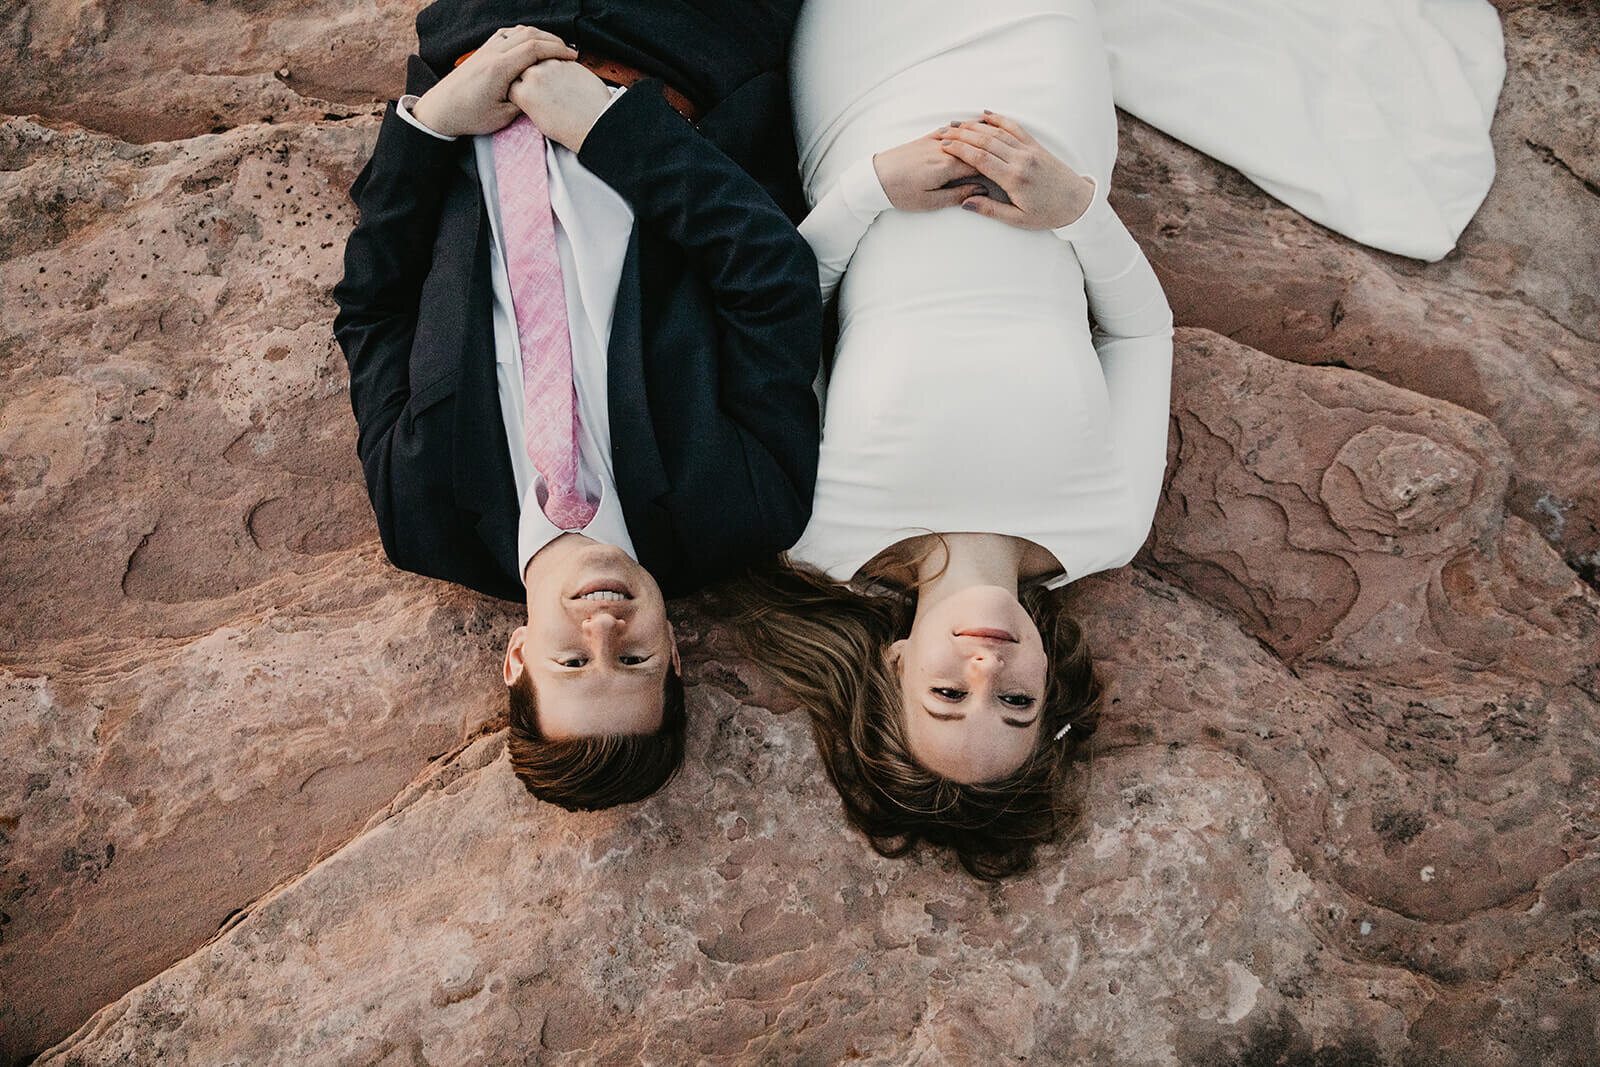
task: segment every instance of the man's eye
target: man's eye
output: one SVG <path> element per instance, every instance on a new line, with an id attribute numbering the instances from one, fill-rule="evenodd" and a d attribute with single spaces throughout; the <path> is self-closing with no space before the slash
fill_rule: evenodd
<path id="1" fill-rule="evenodd" d="M 629 666 L 642 664 L 648 661 L 651 657 L 648 655 L 623 655 L 619 657 L 619 662 Z"/>
<path id="2" fill-rule="evenodd" d="M 950 687 L 933 687 L 931 690 L 934 694 L 944 699 L 954 701 L 959 701 L 965 698 L 967 694 L 966 690 Z"/>
<path id="3" fill-rule="evenodd" d="M 998 697 L 1002 702 L 1012 707 L 1019 708 L 1028 708 L 1033 706 L 1035 702 L 1034 698 L 1023 694 L 1005 694 Z"/>
<path id="4" fill-rule="evenodd" d="M 570 656 L 559 661 L 561 666 L 571 668 L 578 668 L 584 666 L 588 662 L 587 657 L 581 656 Z"/>

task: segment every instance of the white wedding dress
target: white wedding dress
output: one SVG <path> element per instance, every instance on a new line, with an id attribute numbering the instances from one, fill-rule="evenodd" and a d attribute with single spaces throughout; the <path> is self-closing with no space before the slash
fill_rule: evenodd
<path id="1" fill-rule="evenodd" d="M 1320 224 L 1376 248 L 1433 262 L 1448 254 L 1482 202 L 1496 171 L 1489 131 L 1506 70 L 1499 14 L 1485 0 L 1095 0 L 1108 53 L 1116 106 L 1238 170 L 1263 189 Z"/>
<path id="2" fill-rule="evenodd" d="M 1109 71 L 1091 0 L 1009 0 L 980 4 L 933 0 L 807 0 L 797 26 L 790 60 L 802 178 L 813 210 L 802 229 L 819 257 L 825 289 L 839 283 L 840 331 L 828 394 L 813 517 L 789 556 L 845 581 L 883 548 L 926 532 L 996 532 L 1027 539 L 1053 553 L 1064 581 L 1126 563 L 1143 543 L 1154 514 L 1166 458 L 1172 327 L 1168 304 L 1144 256 L 1104 200 L 1118 145 Z M 957 209 L 912 214 L 889 209 L 870 157 L 955 119 L 974 119 L 986 108 L 1010 116 L 1097 186 L 1095 201 L 1080 221 L 1058 232 L 1021 230 Z"/>

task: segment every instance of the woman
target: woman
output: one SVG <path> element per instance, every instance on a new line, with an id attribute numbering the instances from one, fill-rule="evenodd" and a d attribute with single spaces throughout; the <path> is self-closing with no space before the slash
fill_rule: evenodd
<path id="1" fill-rule="evenodd" d="M 1064 821 L 1057 790 L 1071 750 L 1087 732 L 1098 691 L 1082 635 L 1049 591 L 1092 572 L 1125 565 L 1147 536 L 1165 468 L 1172 315 L 1148 262 L 1104 201 L 1117 141 L 1106 60 L 1089 0 L 1016 0 L 980 5 L 942 0 L 807 0 L 790 59 L 802 175 L 813 210 L 802 228 L 819 259 L 825 293 L 838 286 L 840 332 L 829 388 L 813 518 L 781 569 L 747 592 L 743 640 L 810 710 L 826 766 L 853 820 L 885 855 L 903 854 L 923 840 L 952 847 L 970 872 L 990 879 L 1023 870 Z"/>

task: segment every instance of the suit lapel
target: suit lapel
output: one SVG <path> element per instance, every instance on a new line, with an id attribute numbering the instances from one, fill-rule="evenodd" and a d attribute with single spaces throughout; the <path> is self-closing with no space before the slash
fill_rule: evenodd
<path id="1" fill-rule="evenodd" d="M 475 210 L 470 213 L 469 223 L 474 247 L 463 300 L 459 338 L 460 377 L 457 388 L 454 416 L 453 482 L 457 506 L 478 516 L 476 531 L 496 558 L 516 577 L 517 532 L 520 509 L 499 400 L 492 327 L 492 287 L 490 278 L 489 225 L 470 152 L 465 166 L 472 172 Z"/>
<path id="2" fill-rule="evenodd" d="M 671 536 L 667 513 L 657 500 L 672 488 L 657 443 L 648 405 L 644 366 L 639 261 L 639 230 L 635 224 L 621 273 L 608 350 L 608 403 L 614 476 L 630 535 L 645 567 L 653 570 L 651 562 L 670 550 Z"/>

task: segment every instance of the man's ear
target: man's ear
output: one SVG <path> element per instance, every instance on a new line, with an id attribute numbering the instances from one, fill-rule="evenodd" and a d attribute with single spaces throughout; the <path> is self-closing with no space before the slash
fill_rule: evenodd
<path id="1" fill-rule="evenodd" d="M 517 683 L 526 668 L 524 661 L 527 626 L 519 626 L 513 630 L 509 638 L 504 659 L 504 682 L 508 688 Z"/>
<path id="2" fill-rule="evenodd" d="M 667 626 L 670 650 L 670 660 L 673 671 L 681 675 L 681 661 L 674 628 L 669 621 Z"/>

